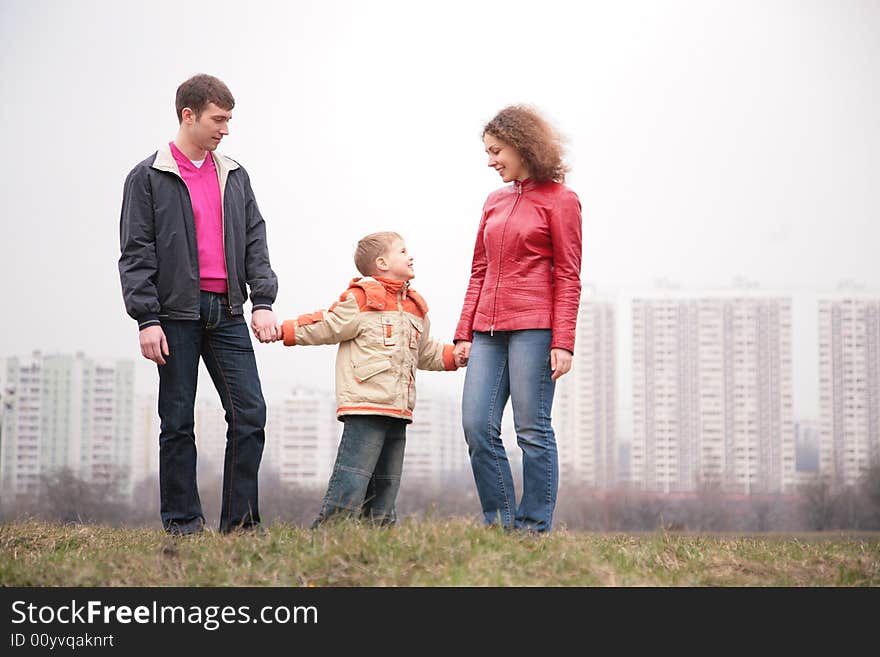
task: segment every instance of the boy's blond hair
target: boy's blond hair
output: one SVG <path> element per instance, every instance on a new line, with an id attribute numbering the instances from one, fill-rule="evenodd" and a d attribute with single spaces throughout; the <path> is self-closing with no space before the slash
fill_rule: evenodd
<path id="1" fill-rule="evenodd" d="M 376 274 L 376 259 L 381 256 L 386 254 L 391 247 L 395 240 L 403 240 L 402 236 L 395 232 L 384 231 L 370 234 L 362 238 L 358 243 L 354 256 L 355 265 L 360 273 L 365 276 L 372 276 Z"/>

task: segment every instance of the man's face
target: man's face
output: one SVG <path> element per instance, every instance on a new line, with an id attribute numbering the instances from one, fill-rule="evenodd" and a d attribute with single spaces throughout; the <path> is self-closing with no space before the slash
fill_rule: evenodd
<path id="1" fill-rule="evenodd" d="M 225 110 L 210 102 L 198 117 L 188 108 L 184 108 L 182 113 L 183 123 L 186 128 L 187 139 L 195 146 L 202 150 L 215 151 L 223 137 L 229 134 L 228 124 L 232 117 L 231 110 Z"/>
<path id="2" fill-rule="evenodd" d="M 385 254 L 381 258 L 387 266 L 387 270 L 380 270 L 380 275 L 395 280 L 401 280 L 405 281 L 414 278 L 413 258 L 409 255 L 404 240 L 396 239 Z"/>

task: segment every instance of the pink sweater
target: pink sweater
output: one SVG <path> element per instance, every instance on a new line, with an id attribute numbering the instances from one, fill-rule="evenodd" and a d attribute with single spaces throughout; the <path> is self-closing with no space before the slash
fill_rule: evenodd
<path id="1" fill-rule="evenodd" d="M 197 167 L 171 141 L 169 145 L 182 177 L 188 189 L 194 214 L 200 274 L 200 289 L 220 293 L 227 293 L 227 274 L 224 253 L 221 200 L 218 176 L 212 156 L 208 153 L 201 167 Z"/>

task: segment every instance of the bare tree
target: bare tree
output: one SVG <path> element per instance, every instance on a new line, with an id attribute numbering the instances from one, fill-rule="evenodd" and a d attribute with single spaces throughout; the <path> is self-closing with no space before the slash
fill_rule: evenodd
<path id="1" fill-rule="evenodd" d="M 863 493 L 866 506 L 866 513 L 868 521 L 868 527 L 872 529 L 880 529 L 880 458 L 875 458 L 864 472 L 860 484 Z"/>
<path id="2" fill-rule="evenodd" d="M 805 485 L 800 488 L 801 508 L 802 518 L 806 528 L 815 531 L 822 531 L 832 527 L 835 514 L 835 495 L 830 482 L 827 478 L 823 478 Z"/>

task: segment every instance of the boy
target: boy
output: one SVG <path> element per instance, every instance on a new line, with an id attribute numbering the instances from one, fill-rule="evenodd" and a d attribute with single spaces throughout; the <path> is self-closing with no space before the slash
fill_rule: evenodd
<path id="1" fill-rule="evenodd" d="M 330 308 L 282 322 L 282 335 L 285 346 L 339 343 L 336 365 L 337 418 L 345 424 L 334 467 L 320 511 L 312 526 L 316 527 L 335 514 L 360 516 L 382 524 L 394 524 L 396 520 L 395 502 L 399 488 L 405 445 L 406 425 L 411 422 L 416 396 L 415 369 L 456 370 L 452 346 L 430 339 L 426 303 L 408 284 L 414 276 L 412 259 L 401 236 L 393 231 L 369 234 L 359 241 L 354 259 L 362 278 L 353 279 L 348 288 Z"/>

